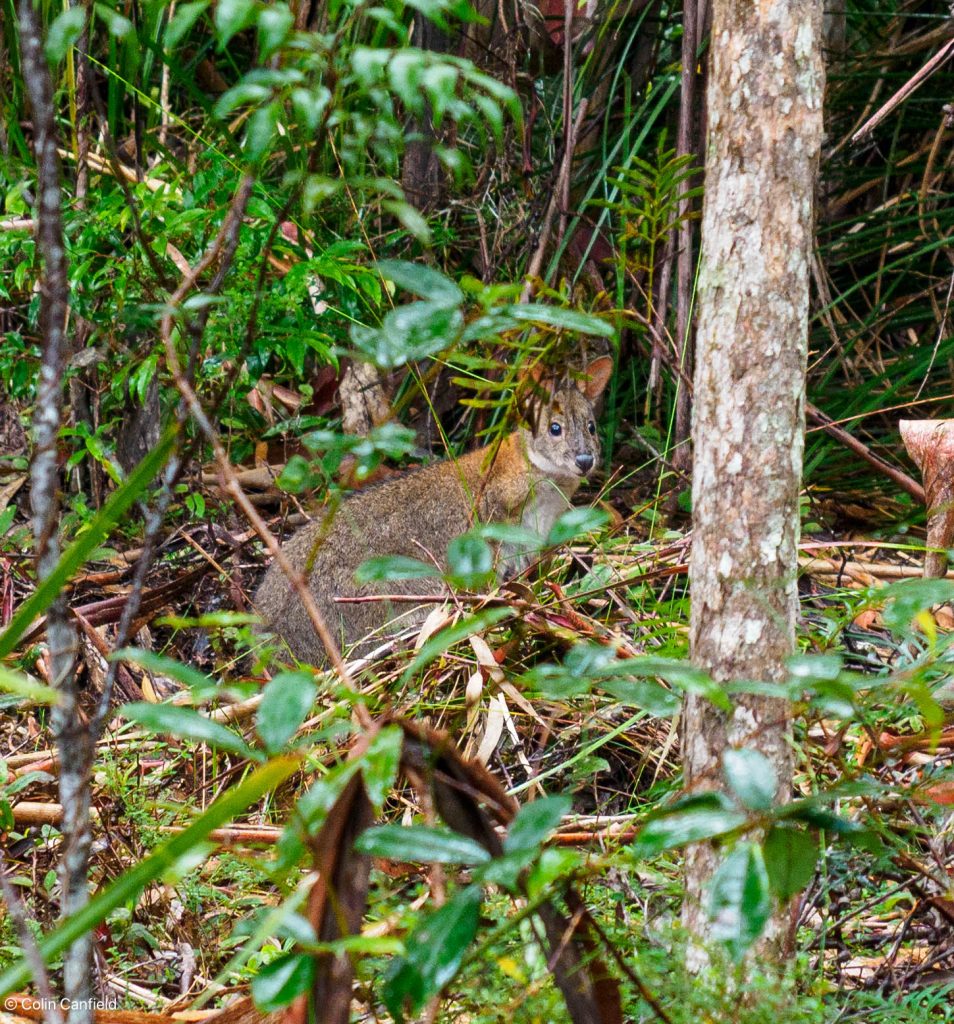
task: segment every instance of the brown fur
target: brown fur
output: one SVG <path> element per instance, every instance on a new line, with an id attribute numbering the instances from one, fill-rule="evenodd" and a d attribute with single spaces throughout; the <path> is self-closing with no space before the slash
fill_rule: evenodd
<path id="1" fill-rule="evenodd" d="M 283 548 L 292 564 L 307 575 L 309 586 L 335 637 L 349 647 L 403 613 L 402 625 L 422 621 L 421 609 L 386 602 L 336 603 L 334 598 L 386 593 L 423 594 L 439 591 L 440 582 L 434 579 L 395 581 L 357 586 L 354 571 L 368 558 L 384 555 L 402 555 L 439 564 L 444 571 L 447 543 L 479 522 L 521 524 L 545 535 L 569 502 L 590 468 L 582 469 L 575 459 L 590 456 L 594 466 L 600 453 L 598 437 L 588 429 L 594 417 L 593 405 L 608 381 L 613 365 L 608 356 L 590 362 L 583 381 L 553 390 L 533 418 L 533 429 L 521 428 L 505 438 L 494 455 L 490 447 L 410 473 L 356 495 L 343 503 L 329 526 L 321 518 L 299 530 Z M 280 568 L 272 564 L 254 597 L 254 606 L 269 630 L 281 637 L 298 660 L 321 665 L 326 655 L 308 616 Z M 560 437 L 553 437 L 549 427 L 556 421 L 562 426 Z"/>

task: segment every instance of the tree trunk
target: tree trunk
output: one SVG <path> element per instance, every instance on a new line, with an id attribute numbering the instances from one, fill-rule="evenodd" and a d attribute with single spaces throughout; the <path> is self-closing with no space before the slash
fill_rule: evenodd
<path id="1" fill-rule="evenodd" d="M 821 42 L 822 0 L 714 0 L 708 102 L 709 117 L 695 381 L 693 501 L 694 525 L 691 567 L 691 652 L 694 663 L 720 679 L 776 680 L 784 676 L 783 660 L 793 652 L 797 599 L 798 501 L 803 450 L 810 260 L 813 238 L 813 194 L 822 130 L 823 68 Z M 770 759 L 778 773 L 777 799 L 789 799 L 792 775 L 787 704 L 764 697 L 741 697 L 732 716 L 722 715 L 703 699 L 688 697 L 683 724 L 683 757 L 687 790 L 696 792 L 721 786 L 721 755 L 728 746 L 757 748 Z M 687 856 L 687 885 L 683 919 L 700 952 L 710 932 L 704 895 L 719 858 L 716 849 L 700 843 Z M 782 928 L 777 918 L 769 924 L 766 941 L 778 940 Z"/>

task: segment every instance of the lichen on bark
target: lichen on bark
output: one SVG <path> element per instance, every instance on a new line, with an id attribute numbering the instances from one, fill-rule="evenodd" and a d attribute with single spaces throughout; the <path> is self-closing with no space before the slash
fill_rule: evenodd
<path id="1" fill-rule="evenodd" d="M 799 492 L 802 461 L 813 197 L 822 130 L 823 73 L 820 0 L 714 0 L 708 95 L 709 127 L 703 219 L 693 425 L 693 547 L 691 563 L 691 656 L 716 679 L 779 679 L 794 645 Z M 722 715 L 701 698 L 689 696 L 683 719 L 683 756 L 687 790 L 711 788 L 721 784 L 721 753 L 729 745 L 756 747 L 772 760 L 779 774 L 778 799 L 788 798 L 791 782 L 788 707 L 767 698 L 742 698 L 733 716 Z M 707 883 L 718 863 L 715 849 L 698 845 L 688 855 L 684 923 L 703 942 L 708 932 L 704 901 Z"/>

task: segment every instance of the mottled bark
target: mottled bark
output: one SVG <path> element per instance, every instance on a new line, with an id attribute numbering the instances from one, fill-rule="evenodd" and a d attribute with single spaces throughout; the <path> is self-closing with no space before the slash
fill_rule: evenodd
<path id="1" fill-rule="evenodd" d="M 63 387 L 67 349 L 66 329 L 68 282 L 61 210 L 60 174 L 49 68 L 44 54 L 39 20 L 30 0 L 19 3 L 20 37 L 23 77 L 32 110 L 33 143 L 37 167 L 37 246 L 43 260 L 40 314 L 42 359 L 34 422 L 35 446 L 31 470 L 31 494 L 38 580 L 45 580 L 59 561 L 58 529 L 59 523 L 58 496 L 60 485 L 57 444 L 62 419 Z M 65 599 L 61 593 L 46 610 L 51 676 L 60 693 L 60 702 L 54 707 L 52 717 L 60 764 L 59 793 L 64 810 L 60 867 L 60 915 L 66 917 L 78 912 L 88 901 L 87 869 L 90 846 L 89 809 L 90 737 L 80 710 L 74 670 L 75 637 L 67 618 Z M 92 947 L 89 932 L 73 943 L 64 958 L 63 979 L 64 995 L 72 1002 L 67 1016 L 70 1024 L 92 1024 Z"/>
<path id="2" fill-rule="evenodd" d="M 822 0 L 714 0 L 707 104 L 709 117 L 695 380 L 691 653 L 694 662 L 718 679 L 780 679 L 785 658 L 793 652 L 797 597 L 798 498 L 803 455 L 804 399 L 814 185 L 822 133 L 823 68 L 821 42 Z M 740 699 L 731 717 L 717 712 L 705 700 L 689 697 L 683 721 L 683 756 L 687 789 L 696 791 L 721 785 L 721 752 L 730 745 L 759 748 L 779 771 L 778 800 L 789 799 L 791 784 L 788 707 L 784 702 L 758 697 Z M 684 924 L 703 942 L 709 932 L 704 893 L 719 857 L 712 847 L 699 844 L 688 854 Z M 779 936 L 780 922 L 772 922 L 768 939 Z"/>

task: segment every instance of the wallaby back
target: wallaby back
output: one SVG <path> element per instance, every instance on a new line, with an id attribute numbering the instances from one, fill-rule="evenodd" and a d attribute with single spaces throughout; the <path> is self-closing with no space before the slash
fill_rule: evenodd
<path id="1" fill-rule="evenodd" d="M 445 460 L 358 493 L 341 504 L 330 524 L 321 518 L 299 530 L 283 548 L 289 560 L 304 576 L 331 631 L 347 648 L 400 615 L 402 626 L 421 621 L 425 613 L 415 606 L 379 601 L 336 603 L 336 598 L 389 594 L 427 594 L 440 590 L 439 581 L 420 579 L 356 585 L 353 574 L 369 557 L 402 555 L 434 563 L 444 572 L 447 543 L 479 522 L 521 524 L 545 535 L 600 456 L 593 406 L 611 376 L 612 360 L 603 356 L 588 365 L 580 382 L 546 389 L 532 407 L 529 424 L 506 437 L 494 453 L 492 447 L 479 449 L 455 460 Z M 252 602 L 268 629 L 284 640 L 293 655 L 301 661 L 321 666 L 327 658 L 305 609 L 278 565 L 270 566 Z"/>

